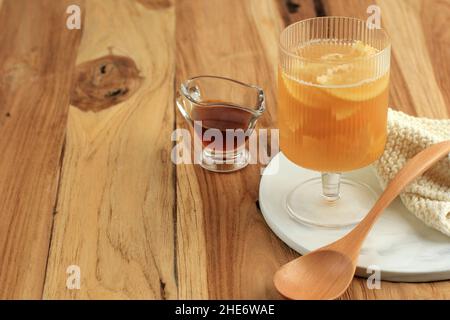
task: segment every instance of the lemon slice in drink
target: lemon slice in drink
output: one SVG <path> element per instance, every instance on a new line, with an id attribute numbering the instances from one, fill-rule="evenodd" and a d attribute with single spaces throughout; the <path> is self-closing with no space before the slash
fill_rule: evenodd
<path id="1" fill-rule="evenodd" d="M 381 94 L 387 88 L 389 80 L 389 73 L 377 78 L 377 69 L 374 60 L 361 60 L 360 58 L 367 57 L 377 53 L 378 50 L 359 41 L 358 41 L 347 47 L 347 52 L 336 54 L 333 53 L 324 55 L 321 59 L 326 63 L 333 62 L 333 65 L 329 65 L 323 73 L 317 75 L 316 80 L 317 84 L 321 85 L 327 93 L 344 100 L 353 101 L 362 101 L 371 99 Z"/>
<path id="2" fill-rule="evenodd" d="M 324 85 L 331 85 L 334 87 L 324 88 L 327 93 L 343 100 L 351 101 L 355 102 L 369 100 L 374 98 L 378 96 L 383 93 L 386 89 L 388 85 L 389 81 L 389 74 L 387 73 L 381 77 L 377 79 L 362 83 L 358 85 L 350 86 L 341 86 L 334 84 L 337 82 L 323 82 Z"/>
<path id="3" fill-rule="evenodd" d="M 303 105 L 307 106 L 316 107 L 326 106 L 330 104 L 330 99 L 331 97 L 320 88 L 316 86 L 307 83 L 309 79 L 314 77 L 314 73 L 312 70 L 315 68 L 322 68 L 318 66 L 308 65 L 309 66 L 302 67 L 292 73 L 296 75 L 300 75 L 301 81 L 297 77 L 293 77 L 280 70 L 281 74 L 281 81 L 280 85 L 283 86 L 288 93 L 288 95 L 296 100 Z"/>

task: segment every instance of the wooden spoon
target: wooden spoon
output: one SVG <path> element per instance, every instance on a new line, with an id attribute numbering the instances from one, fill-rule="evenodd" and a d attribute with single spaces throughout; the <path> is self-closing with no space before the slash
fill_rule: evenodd
<path id="1" fill-rule="evenodd" d="M 359 253 L 363 242 L 377 219 L 385 209 L 409 183 L 424 172 L 440 159 L 450 152 L 450 141 L 446 141 L 431 146 L 422 151 L 408 161 L 389 184 L 381 196 L 367 215 L 354 229 L 342 238 L 326 246 L 313 251 L 286 264 L 277 271 L 274 277 L 274 285 L 280 293 L 289 299 L 335 299 L 345 292 L 353 278 Z"/>

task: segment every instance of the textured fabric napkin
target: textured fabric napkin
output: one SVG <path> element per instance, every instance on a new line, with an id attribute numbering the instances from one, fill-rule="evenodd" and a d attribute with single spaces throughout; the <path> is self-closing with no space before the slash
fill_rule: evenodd
<path id="1" fill-rule="evenodd" d="M 388 138 L 384 153 L 380 159 L 374 163 L 378 177 L 383 189 L 402 167 L 406 161 L 423 149 L 433 144 L 450 139 L 450 120 L 437 120 L 413 117 L 390 109 L 388 115 Z M 450 237 L 450 156 L 447 156 L 408 186 L 400 196 L 403 203 L 408 210 L 427 225 L 440 231 Z"/>

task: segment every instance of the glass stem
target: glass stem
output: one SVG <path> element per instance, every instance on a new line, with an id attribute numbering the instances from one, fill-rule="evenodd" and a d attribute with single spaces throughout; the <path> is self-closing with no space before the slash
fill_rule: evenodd
<path id="1" fill-rule="evenodd" d="M 341 174 L 339 173 L 331 173 L 325 172 L 321 174 L 322 182 L 322 196 L 328 201 L 332 202 L 338 200 L 340 197 L 340 178 Z"/>

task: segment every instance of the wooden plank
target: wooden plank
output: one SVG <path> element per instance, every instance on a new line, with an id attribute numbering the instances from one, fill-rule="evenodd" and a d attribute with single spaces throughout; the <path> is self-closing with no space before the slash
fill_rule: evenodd
<path id="1" fill-rule="evenodd" d="M 423 33 L 426 43 L 426 49 L 429 55 L 429 58 L 433 68 L 435 80 L 437 82 L 445 104 L 447 112 L 447 117 L 450 117 L 450 90 L 448 90 L 450 83 L 450 31 L 447 24 L 450 19 L 450 0 L 436 0 L 432 5 L 428 2 L 422 2 L 422 4 L 418 11 L 416 11 L 416 17 L 420 18 L 421 25 L 423 29 Z M 443 110 L 439 114 L 445 117 Z"/>
<path id="2" fill-rule="evenodd" d="M 323 0 L 323 4 L 326 15 L 340 15 L 353 16 L 366 19 L 367 15 L 366 10 L 370 4 L 379 4 L 382 10 L 382 24 L 392 38 L 393 47 L 391 69 L 391 105 L 405 112 L 416 115 L 443 118 L 448 117 L 448 109 L 445 105 L 443 96 L 448 98 L 448 94 L 444 88 L 450 87 L 450 81 L 447 76 L 450 72 L 450 67 L 445 54 L 449 50 L 444 45 L 434 52 L 435 46 L 429 39 L 434 38 L 439 31 L 440 37 L 447 37 L 450 33 L 445 31 L 444 23 L 450 16 L 448 1 L 439 2 L 439 6 L 428 6 L 424 0 L 414 0 L 398 1 L 380 0 L 376 2 L 368 0 L 363 1 L 351 0 Z M 342 299 L 450 299 L 450 281 L 432 283 L 412 284 L 382 282 L 380 290 L 368 290 L 365 279 L 355 278 L 348 291 L 344 295 Z M 441 18 L 434 20 L 430 19 L 431 11 Z M 427 12 L 425 18 L 421 17 L 424 8 Z"/>
<path id="3" fill-rule="evenodd" d="M 184 232 L 178 232 L 179 244 L 185 243 L 184 235 L 189 234 L 190 252 L 185 255 L 197 258 L 185 258 L 182 271 L 179 265 L 179 279 L 186 278 L 202 288 L 207 287 L 208 295 L 202 294 L 202 290 L 183 288 L 188 282 L 180 281 L 179 286 L 183 292 L 180 296 L 194 298 L 276 298 L 280 297 L 273 286 L 272 277 L 277 268 L 296 255 L 277 239 L 267 226 L 255 204 L 257 199 L 260 176 L 259 166 L 251 165 L 245 169 L 231 174 L 214 174 L 192 165 L 178 165 L 177 170 L 177 184 L 178 222 Z M 278 35 L 283 26 L 283 21 L 278 12 L 279 7 L 276 1 L 238 1 L 205 0 L 192 2 L 179 0 L 177 4 L 177 84 L 189 77 L 202 74 L 218 75 L 258 84 L 264 88 L 267 96 L 267 111 L 260 121 L 262 127 L 274 127 L 276 123 L 275 104 L 277 49 Z M 184 119 L 178 114 L 177 127 L 186 127 Z"/>
<path id="4" fill-rule="evenodd" d="M 435 118 L 446 118 L 450 116 L 449 94 L 447 89 L 450 84 L 449 80 L 450 66 L 444 52 L 449 52 L 448 48 L 444 51 L 448 44 L 441 43 L 435 39 L 450 39 L 450 33 L 446 24 L 450 18 L 450 5 L 448 1 L 431 6 L 427 0 L 392 1 L 380 0 L 378 2 L 381 8 L 385 26 L 391 35 L 393 46 L 393 53 L 397 58 L 398 67 L 406 80 L 404 90 L 409 90 L 417 115 Z M 434 16 L 440 17 L 434 20 Z M 447 99 L 447 105 L 444 95 Z"/>
<path id="5" fill-rule="evenodd" d="M 90 0 L 86 3 L 84 33 L 78 57 L 78 86 L 72 94 L 74 104 L 69 113 L 65 156 L 44 294 L 44 298 L 88 298 L 92 299 L 145 298 L 167 299 L 177 297 L 174 234 L 174 209 L 175 197 L 174 172 L 170 157 L 171 144 L 170 137 L 174 121 L 173 95 L 175 30 L 174 9 L 169 1 Z M 81 284 L 80 290 L 67 290 L 66 285 L 66 269 L 71 265 L 80 266 Z"/>
<path id="6" fill-rule="evenodd" d="M 0 299 L 22 298 L 36 299 L 42 296 L 48 250 L 60 168 L 60 160 L 69 105 L 69 95 L 77 49 L 81 35 L 80 30 L 67 30 L 66 25 L 66 7 L 78 1 L 60 1 L 44 0 L 38 1 L 16 0 L 6 0 L 1 3 L 0 20 L 0 39 L 2 46 L 0 53 L 0 253 Z"/>

